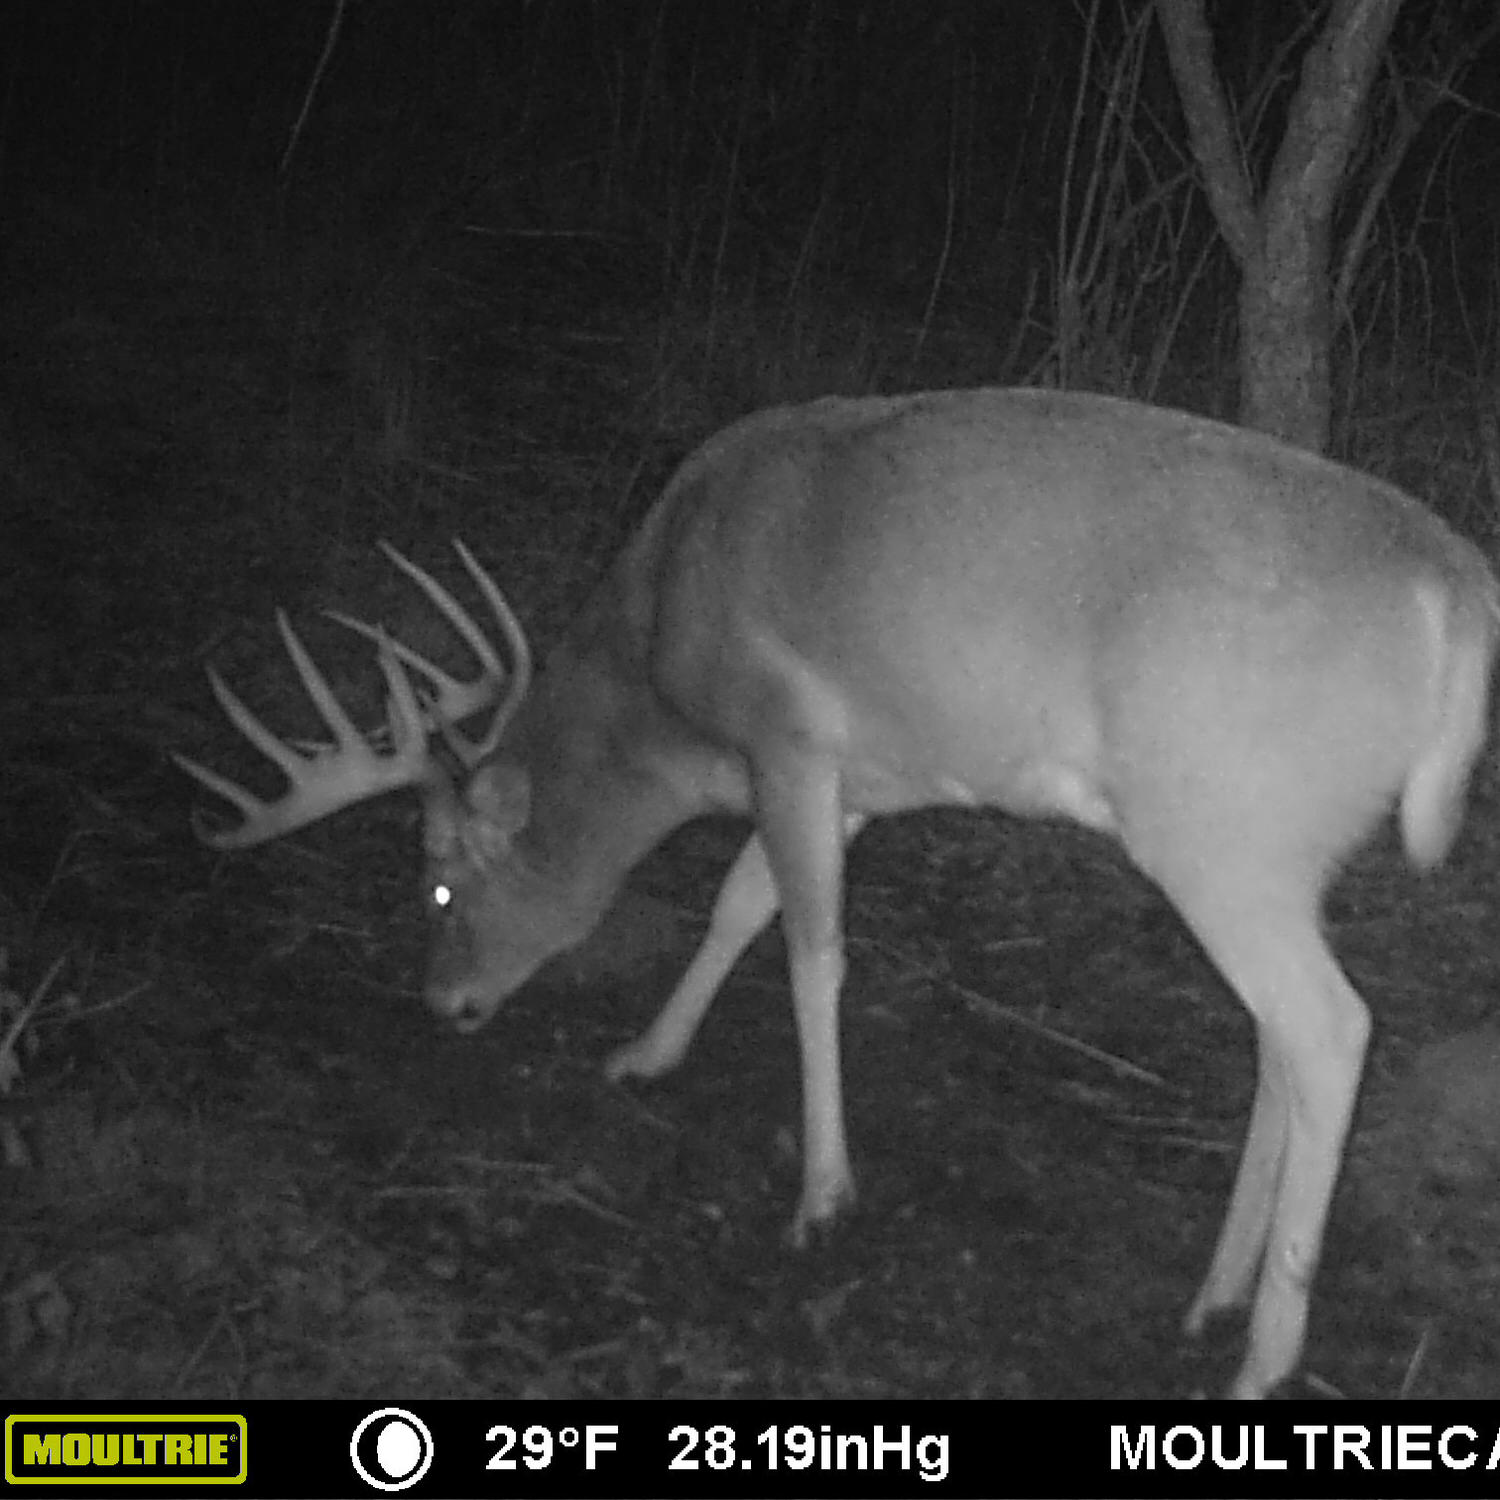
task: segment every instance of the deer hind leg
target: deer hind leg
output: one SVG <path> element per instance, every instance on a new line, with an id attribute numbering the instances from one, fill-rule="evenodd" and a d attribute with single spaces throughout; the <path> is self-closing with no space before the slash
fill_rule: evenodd
<path id="1" fill-rule="evenodd" d="M 1237 1397 L 1261 1397 L 1291 1374 L 1301 1354 L 1312 1282 L 1362 1073 L 1369 1032 L 1369 1013 L 1331 954 L 1320 925 L 1323 896 L 1330 878 L 1391 810 L 1431 737 L 1432 655 L 1406 608 L 1378 578 L 1352 600 L 1333 589 L 1259 615 L 1246 603 L 1153 618 L 1146 632 L 1122 642 L 1103 732 L 1111 796 L 1127 851 L 1168 895 L 1253 1019 L 1258 1043 L 1258 1083 L 1245 1147 L 1217 1248 L 1186 1321 L 1196 1331 L 1214 1310 L 1251 1300 L 1247 1353 L 1230 1390 Z"/>
<path id="2" fill-rule="evenodd" d="M 1257 1083 L 1250 1121 L 1232 1194 L 1209 1272 L 1184 1317 L 1184 1330 L 1194 1338 L 1202 1333 L 1211 1314 L 1242 1305 L 1248 1300 L 1264 1256 L 1274 1210 L 1275 1196 L 1285 1166 L 1291 1085 L 1280 1049 L 1257 1034 Z"/>
<path id="3" fill-rule="evenodd" d="M 774 916 L 779 901 L 761 838 L 753 835 L 742 848 L 720 889 L 703 943 L 656 1020 L 638 1039 L 616 1050 L 606 1062 L 606 1077 L 615 1082 L 627 1077 L 653 1078 L 675 1067 L 684 1057 L 721 984 L 743 952 Z"/>
<path id="4" fill-rule="evenodd" d="M 1262 1397 L 1291 1374 L 1302 1352 L 1311 1286 L 1360 1080 L 1369 1030 L 1368 1011 L 1337 965 L 1319 929 L 1321 882 L 1265 861 L 1247 860 L 1223 854 L 1211 872 L 1200 864 L 1190 889 L 1169 881 L 1168 893 L 1254 1019 L 1258 1042 L 1258 1083 L 1249 1131 L 1227 1215 L 1208 1274 L 1187 1315 L 1189 1331 L 1197 1331 L 1210 1313 L 1242 1302 L 1253 1291 L 1247 1353 L 1229 1394 L 1242 1398 Z"/>

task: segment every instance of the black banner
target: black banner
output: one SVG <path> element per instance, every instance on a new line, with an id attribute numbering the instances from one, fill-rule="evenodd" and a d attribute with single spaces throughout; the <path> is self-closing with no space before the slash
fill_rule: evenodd
<path id="1" fill-rule="evenodd" d="M 1254 1409 L 1200 1402 L 1045 1405 L 954 1403 L 773 1403 L 415 1402 L 401 1404 L 336 1402 L 37 1404 L 5 1408 L 4 1494 L 42 1497 L 216 1494 L 286 1500 L 390 1494 L 424 1497 L 615 1497 L 624 1494 L 718 1497 L 1053 1496 L 1247 1497 L 1294 1494 L 1307 1497 L 1493 1496 L 1500 1487 L 1500 1405 L 1413 1406 L 1396 1403 L 1271 1403 Z"/>

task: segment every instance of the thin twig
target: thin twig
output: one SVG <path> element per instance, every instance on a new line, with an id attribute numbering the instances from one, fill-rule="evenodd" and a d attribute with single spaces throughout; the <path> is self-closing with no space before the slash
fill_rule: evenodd
<path id="1" fill-rule="evenodd" d="M 347 0 L 336 0 L 323 47 L 304 96 L 302 106 L 292 130 L 287 147 L 278 169 L 278 175 L 284 177 L 288 170 L 310 112 L 312 104 L 340 33 Z"/>

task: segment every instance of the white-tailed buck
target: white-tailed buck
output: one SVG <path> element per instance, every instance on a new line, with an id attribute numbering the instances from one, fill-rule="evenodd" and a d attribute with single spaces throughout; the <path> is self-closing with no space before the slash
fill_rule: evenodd
<path id="1" fill-rule="evenodd" d="M 1362 1069 L 1369 1019 L 1319 930 L 1324 887 L 1393 807 L 1413 862 L 1440 859 L 1459 825 L 1468 774 L 1486 736 L 1488 681 L 1497 628 L 1497 586 L 1482 555 L 1398 489 L 1252 432 L 1119 400 L 1035 390 L 982 390 L 815 403 L 760 412 L 719 433 L 688 458 L 533 683 L 521 628 L 473 557 L 458 548 L 507 639 L 510 667 L 436 581 L 388 548 L 483 663 L 476 680 L 459 681 L 370 626 L 337 617 L 374 640 L 389 689 L 387 736 L 368 741 L 347 717 L 283 616 L 281 635 L 334 743 L 305 755 L 278 741 L 214 675 L 213 688 L 228 717 L 288 778 L 285 796 L 268 803 L 189 760 L 183 767 L 244 814 L 240 826 L 203 836 L 218 848 L 248 847 L 390 788 L 422 787 L 434 935 L 427 1003 L 466 1031 L 482 1024 L 543 962 L 589 935 L 636 863 L 676 825 L 714 809 L 748 814 L 755 829 L 725 879 L 703 944 L 653 1026 L 609 1061 L 610 1077 L 653 1076 L 678 1063 L 736 958 L 779 910 L 787 947 L 803 1074 L 805 1172 L 793 1235 L 829 1219 L 853 1197 L 838 1060 L 844 845 L 866 818 L 936 804 L 997 807 L 1021 816 L 1061 816 L 1112 834 L 1172 901 L 1253 1017 L 1259 1036 L 1259 1086 L 1225 1226 L 1186 1326 L 1253 1297 L 1247 1351 L 1232 1394 L 1260 1397 L 1291 1373 L 1302 1348 L 1311 1281 Z M 438 730 L 468 767 L 456 786 L 428 742 Z M 483 708 L 494 715 L 476 742 L 455 727 Z"/>

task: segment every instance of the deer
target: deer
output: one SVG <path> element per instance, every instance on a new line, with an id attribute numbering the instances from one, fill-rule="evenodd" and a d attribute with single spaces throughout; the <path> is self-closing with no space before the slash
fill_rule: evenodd
<path id="1" fill-rule="evenodd" d="M 1118 398 L 1025 387 L 818 400 L 759 411 L 718 432 L 684 460 L 538 672 L 516 613 L 461 540 L 457 556 L 495 619 L 494 641 L 438 580 L 385 542 L 385 553 L 449 621 L 480 667 L 460 678 L 358 617 L 332 616 L 373 643 L 386 690 L 386 724 L 365 735 L 349 718 L 283 612 L 280 637 L 332 740 L 307 750 L 277 738 L 210 668 L 211 690 L 230 722 L 284 775 L 288 790 L 270 801 L 183 755 L 181 767 L 240 813 L 237 825 L 197 827 L 215 849 L 243 850 L 395 788 L 420 789 L 432 934 L 425 1002 L 461 1032 L 475 1031 L 542 966 L 591 934 L 635 865 L 675 827 L 710 811 L 745 815 L 753 828 L 719 889 L 702 943 L 652 1025 L 607 1060 L 609 1079 L 653 1079 L 679 1063 L 741 953 L 779 912 L 787 957 L 802 1082 L 802 1188 L 789 1234 L 800 1246 L 853 1202 L 840 1062 L 844 849 L 868 819 L 945 804 L 1069 821 L 1109 836 L 1169 900 L 1255 1023 L 1258 1067 L 1248 1130 L 1218 1242 L 1183 1326 L 1197 1336 L 1212 1315 L 1249 1304 L 1245 1351 L 1228 1394 L 1260 1399 L 1292 1376 L 1303 1354 L 1311 1287 L 1363 1069 L 1371 1017 L 1327 945 L 1322 908 L 1328 883 L 1394 811 L 1410 863 L 1425 870 L 1444 858 L 1461 824 L 1471 770 L 1486 740 L 1500 595 L 1484 555 L 1403 490 L 1257 432 Z"/>

